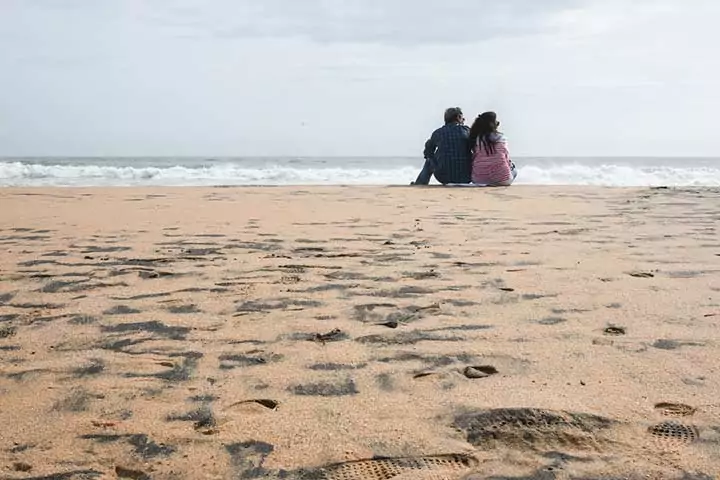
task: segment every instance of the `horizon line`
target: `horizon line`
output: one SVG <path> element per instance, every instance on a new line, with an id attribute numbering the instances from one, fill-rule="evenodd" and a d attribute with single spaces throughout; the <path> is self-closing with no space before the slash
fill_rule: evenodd
<path id="1" fill-rule="evenodd" d="M 295 159 L 299 160 L 308 159 L 374 159 L 393 158 L 422 159 L 421 155 L 360 155 L 344 156 L 322 155 L 174 155 L 170 154 L 164 155 L 155 155 L 136 154 L 132 155 L 0 155 L 0 160 L 45 159 L 92 159 L 105 158 L 128 159 L 150 159 L 154 158 L 163 159 L 176 159 L 180 158 L 193 159 L 205 159 L 209 160 L 218 159 Z M 609 158 L 640 159 L 720 159 L 720 155 L 631 155 L 592 155 L 585 154 L 581 155 L 514 155 L 513 158 L 558 159 L 586 158 L 597 159 Z"/>

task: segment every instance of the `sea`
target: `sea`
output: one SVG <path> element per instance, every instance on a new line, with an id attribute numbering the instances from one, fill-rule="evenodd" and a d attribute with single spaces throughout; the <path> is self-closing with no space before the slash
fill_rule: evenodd
<path id="1" fill-rule="evenodd" d="M 416 178 L 422 166 L 422 159 L 415 157 L 321 157 L 55 157 L 23 158 L 1 157 L 0 162 L 0 187 L 116 187 L 125 186 L 268 186 L 291 185 L 407 185 Z M 513 159 L 519 171 L 515 184 L 528 185 L 643 186 L 720 186 L 720 158 L 594 157 L 521 157 Z"/>

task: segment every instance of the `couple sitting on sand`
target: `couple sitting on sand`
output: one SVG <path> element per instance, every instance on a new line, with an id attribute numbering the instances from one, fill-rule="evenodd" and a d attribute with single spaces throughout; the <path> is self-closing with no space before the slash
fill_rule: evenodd
<path id="1" fill-rule="evenodd" d="M 478 116 L 470 129 L 465 125 L 462 110 L 458 107 L 446 109 L 444 116 L 445 125 L 434 131 L 425 145 L 424 153 L 425 163 L 423 168 L 413 185 L 427 185 L 433 175 L 442 184 L 470 184 L 486 186 L 510 186 L 518 174 L 509 156 L 506 139 L 498 130 L 499 124 L 495 112 L 486 112 Z"/>

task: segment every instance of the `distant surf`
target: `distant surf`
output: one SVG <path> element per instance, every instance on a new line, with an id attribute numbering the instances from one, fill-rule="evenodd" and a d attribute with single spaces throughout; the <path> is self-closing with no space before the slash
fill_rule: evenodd
<path id="1" fill-rule="evenodd" d="M 74 186 L 204 186 L 227 185 L 265 186 L 276 185 L 406 185 L 416 178 L 423 159 L 399 157 L 377 158 L 146 158 L 66 158 L 45 157 L 41 158 L 0 158 L 0 187 Z M 720 159 L 707 158 L 538 158 L 515 158 L 519 173 L 516 184 L 537 185 L 640 186 L 720 186 Z"/>

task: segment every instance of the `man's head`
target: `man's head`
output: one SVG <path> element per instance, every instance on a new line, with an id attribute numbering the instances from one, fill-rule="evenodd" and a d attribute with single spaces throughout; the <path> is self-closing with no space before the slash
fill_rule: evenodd
<path id="1" fill-rule="evenodd" d="M 452 107 L 445 110 L 444 117 L 445 124 L 453 123 L 457 123 L 461 124 L 464 122 L 464 118 L 463 113 L 460 107 Z"/>

